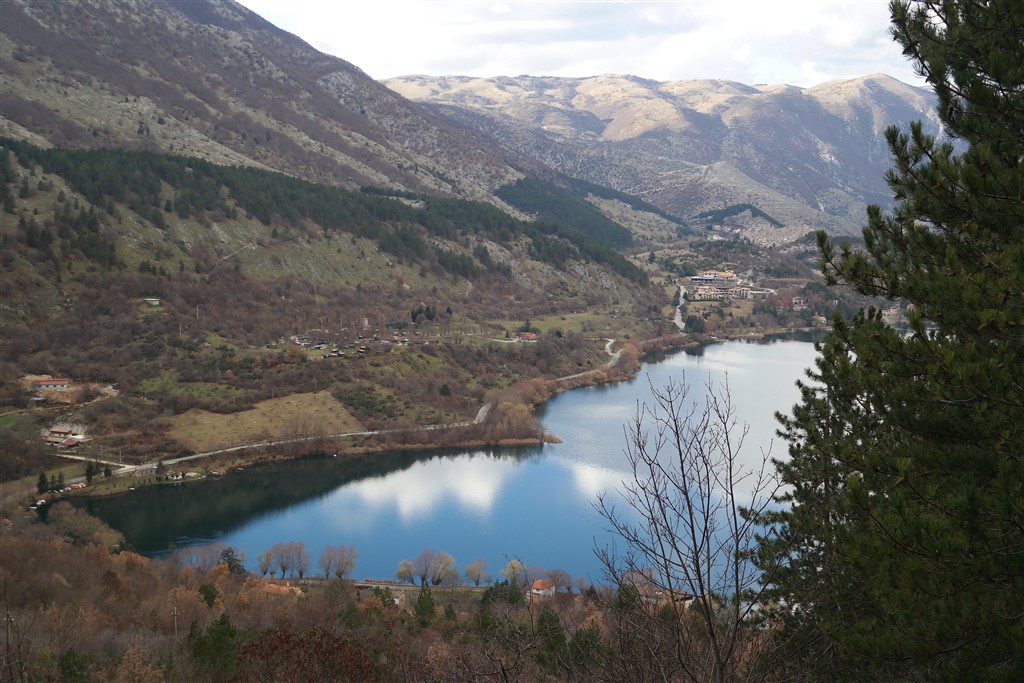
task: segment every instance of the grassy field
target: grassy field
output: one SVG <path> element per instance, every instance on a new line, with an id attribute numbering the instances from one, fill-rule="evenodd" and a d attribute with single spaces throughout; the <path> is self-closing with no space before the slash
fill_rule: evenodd
<path id="1" fill-rule="evenodd" d="M 184 444 L 194 452 L 202 452 L 259 441 L 311 435 L 315 433 L 332 434 L 361 430 L 362 426 L 328 390 L 314 393 L 295 394 L 258 403 L 253 409 L 231 414 L 220 414 L 194 409 L 173 418 L 170 435 Z"/>
<path id="2" fill-rule="evenodd" d="M 139 390 L 144 393 L 155 392 L 165 392 L 184 395 L 208 401 L 225 401 L 245 395 L 245 390 L 220 384 L 205 382 L 193 382 L 179 383 L 172 373 L 165 371 L 156 377 L 143 380 L 139 382 Z"/>
<path id="3" fill-rule="evenodd" d="M 731 313 L 735 317 L 748 316 L 752 314 L 754 302 L 752 299 L 731 299 L 727 300 L 701 301 L 692 301 L 687 304 L 687 308 L 688 314 L 695 315 L 700 315 L 708 311 L 712 312 L 720 307 L 726 314 Z"/>
<path id="4" fill-rule="evenodd" d="M 564 333 L 572 331 L 589 335 L 617 337 L 638 333 L 640 325 L 637 320 L 630 316 L 619 316 L 607 313 L 581 312 L 533 319 L 529 321 L 532 327 L 540 330 L 541 335 L 547 334 L 556 329 L 560 330 Z M 505 319 L 490 321 L 494 324 L 505 328 L 512 334 L 524 324 L 524 320 Z"/>

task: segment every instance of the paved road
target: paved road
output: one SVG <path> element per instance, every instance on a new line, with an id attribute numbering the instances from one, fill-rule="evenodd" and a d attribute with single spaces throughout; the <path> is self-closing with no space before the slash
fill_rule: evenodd
<path id="1" fill-rule="evenodd" d="M 614 339 L 606 339 L 605 352 L 612 357 L 601 369 L 607 370 L 616 366 L 621 358 L 622 349 L 612 352 L 612 346 L 616 340 Z M 571 375 L 557 378 L 555 381 L 561 381 L 573 379 L 585 376 L 597 371 L 598 370 L 591 370 L 577 373 Z"/>
<path id="2" fill-rule="evenodd" d="M 682 316 L 682 308 L 686 291 L 686 289 L 681 285 L 679 285 L 679 305 L 676 307 L 675 312 L 674 323 L 682 334 L 685 330 L 685 322 Z"/>
<path id="3" fill-rule="evenodd" d="M 203 452 L 183 457 L 163 460 L 164 466 L 171 466 L 194 460 L 256 448 L 263 448 L 319 440 L 361 436 L 370 436 L 403 433 L 414 431 L 430 431 L 466 427 L 483 423 L 494 405 L 489 403 L 482 406 L 473 420 L 462 422 L 416 427 L 407 429 L 366 430 L 332 434 L 263 441 Z M 143 464 L 121 467 L 113 472 L 113 476 L 120 477 L 129 475 L 142 471 L 154 471 L 159 463 L 151 462 Z M 604 365 L 604 369 L 610 369 L 620 361 L 622 349 L 612 352 L 613 339 L 607 339 L 605 350 L 612 358 Z M 557 379 L 564 380 L 590 374 L 593 370 Z"/>
<path id="4" fill-rule="evenodd" d="M 256 448 L 261 448 L 319 440 L 359 436 L 370 436 L 458 428 L 479 424 L 485 421 L 491 409 L 493 404 L 489 403 L 481 407 L 473 420 L 462 422 L 425 426 L 403 429 L 369 430 L 264 441 L 234 446 L 195 454 L 178 458 L 168 459 L 162 461 L 165 466 L 170 466 L 189 461 Z M 117 477 L 130 475 L 140 471 L 151 471 L 156 469 L 158 463 L 152 462 L 139 465 L 126 466 L 114 471 L 113 475 Z"/>
<path id="5" fill-rule="evenodd" d="M 264 441 L 208 451 L 178 458 L 166 459 L 162 461 L 164 466 L 171 466 L 194 460 L 256 448 L 263 448 L 319 440 L 361 436 L 370 436 L 403 433 L 414 431 L 430 431 L 466 427 L 483 423 L 491 411 L 493 404 L 489 403 L 482 406 L 473 420 L 448 424 L 430 425 L 405 429 L 369 430 Z M 113 471 L 113 476 L 120 477 L 131 475 L 138 472 L 155 471 L 159 462 L 150 462 L 138 465 L 123 466 Z M 605 351 L 612 357 L 603 367 L 609 370 L 620 361 L 622 349 L 612 352 L 613 339 L 606 339 Z M 82 456 L 77 456 L 61 453 L 63 457 L 86 461 L 95 459 Z M 589 374 L 594 370 L 557 379 L 565 380 Z M 120 463 L 97 461 L 105 464 L 116 465 Z M 81 477 L 68 483 L 76 483 Z"/>

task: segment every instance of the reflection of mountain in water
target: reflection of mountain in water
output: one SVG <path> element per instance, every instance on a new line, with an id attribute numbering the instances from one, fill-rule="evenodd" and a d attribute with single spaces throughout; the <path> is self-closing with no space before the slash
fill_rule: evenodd
<path id="1" fill-rule="evenodd" d="M 188 545 L 224 535 L 252 520 L 328 494 L 340 487 L 350 483 L 384 477 L 409 468 L 419 462 L 458 457 L 462 452 L 425 451 L 421 452 L 400 452 L 349 457 L 314 456 L 282 462 L 259 464 L 196 484 L 174 485 L 145 488 L 123 496 L 79 499 L 73 502 L 124 533 L 128 543 L 139 552 L 154 555 L 162 554 L 171 544 Z M 538 448 L 509 448 L 482 451 L 476 456 L 502 459 L 525 460 L 538 454 Z"/>

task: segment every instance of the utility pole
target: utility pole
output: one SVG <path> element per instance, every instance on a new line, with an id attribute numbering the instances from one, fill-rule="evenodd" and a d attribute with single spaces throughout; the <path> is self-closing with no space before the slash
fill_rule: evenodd
<path id="1" fill-rule="evenodd" d="M 6 624 L 6 637 L 3 660 L 4 660 L 4 667 L 8 673 L 9 680 L 14 681 L 15 679 L 16 666 L 14 660 L 14 656 L 11 645 L 11 626 L 14 620 L 13 616 L 10 613 L 9 609 L 5 610 L 4 620 Z"/>
<path id="2" fill-rule="evenodd" d="M 175 602 L 173 606 L 172 613 L 174 621 L 174 626 L 175 640 L 177 643 L 178 637 L 178 625 L 177 618 L 180 614 L 177 607 Z"/>

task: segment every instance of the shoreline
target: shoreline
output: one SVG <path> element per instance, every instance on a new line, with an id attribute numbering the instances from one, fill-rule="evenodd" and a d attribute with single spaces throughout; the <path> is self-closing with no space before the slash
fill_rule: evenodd
<path id="1" fill-rule="evenodd" d="M 379 438 L 379 442 L 356 445 L 339 443 L 356 436 L 323 437 L 319 448 L 307 449 L 296 447 L 299 442 L 268 445 L 264 443 L 233 446 L 222 450 L 231 452 L 212 454 L 208 457 L 195 457 L 194 468 L 208 470 L 203 476 L 184 479 L 151 481 L 155 471 L 156 463 L 140 465 L 137 470 L 112 478 L 121 482 L 146 478 L 134 486 L 112 488 L 104 485 L 107 481 L 54 498 L 52 502 L 71 496 L 84 498 L 122 495 L 143 487 L 203 482 L 210 476 L 224 476 L 232 470 L 269 462 L 279 462 L 331 452 L 340 457 L 415 451 L 530 446 L 562 442 L 557 436 L 541 430 L 537 437 L 523 437 L 488 439 L 447 439 L 454 431 L 480 426 L 473 423 L 462 423 L 457 425 L 416 427 L 405 434 L 434 433 L 443 437 L 424 441 L 413 440 L 406 443 L 395 443 L 386 441 L 400 433 L 383 430 L 381 434 L 361 435 L 357 438 Z M 611 384 L 637 378 L 645 358 L 666 352 L 691 349 L 732 341 L 759 340 L 826 331 L 818 328 L 795 328 L 786 330 L 728 335 L 721 338 L 706 334 L 698 335 L 682 333 L 653 338 L 636 344 L 626 342 L 620 351 L 623 362 L 610 367 L 599 368 L 566 378 L 549 378 L 542 381 L 533 395 L 517 405 L 525 405 L 533 416 L 539 407 L 556 396 L 578 388 Z"/>

